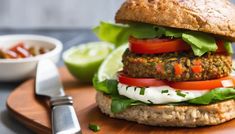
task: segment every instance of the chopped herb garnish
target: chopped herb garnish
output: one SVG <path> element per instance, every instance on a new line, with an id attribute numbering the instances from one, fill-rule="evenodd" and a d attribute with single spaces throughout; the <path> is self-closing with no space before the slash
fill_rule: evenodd
<path id="1" fill-rule="evenodd" d="M 136 91 L 137 87 L 136 88 L 135 86 L 134 91 Z"/>
<path id="2" fill-rule="evenodd" d="M 155 104 L 151 101 L 149 100 L 147 101 L 151 103 L 149 104 Z"/>
<path id="3" fill-rule="evenodd" d="M 98 132 L 100 130 L 100 126 L 99 126 L 95 124 L 89 124 L 89 129 L 95 132 Z"/>
<path id="4" fill-rule="evenodd" d="M 143 95 L 145 94 L 145 88 L 143 86 L 140 90 L 140 93 L 138 94 Z"/>
<path id="5" fill-rule="evenodd" d="M 166 94 L 169 96 L 171 94 Z"/>
<path id="6" fill-rule="evenodd" d="M 176 92 L 178 96 L 185 97 L 187 95 L 183 93 L 179 90 L 176 91 Z"/>
<path id="7" fill-rule="evenodd" d="M 161 93 L 163 94 L 164 93 L 168 93 L 170 91 L 166 90 L 162 90 Z"/>

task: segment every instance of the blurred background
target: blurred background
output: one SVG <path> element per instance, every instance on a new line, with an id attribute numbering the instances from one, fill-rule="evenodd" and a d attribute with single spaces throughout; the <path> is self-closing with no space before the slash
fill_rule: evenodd
<path id="1" fill-rule="evenodd" d="M 51 29 L 66 29 L 87 28 L 91 28 L 98 24 L 102 20 L 109 21 L 113 21 L 115 13 L 120 6 L 124 0 L 0 0 L 0 29 L 46 29 L 50 28 Z"/>

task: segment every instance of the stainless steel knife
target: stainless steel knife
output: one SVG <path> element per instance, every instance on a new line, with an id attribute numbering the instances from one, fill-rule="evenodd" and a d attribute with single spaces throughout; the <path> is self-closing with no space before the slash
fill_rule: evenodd
<path id="1" fill-rule="evenodd" d="M 52 118 L 51 123 L 52 121 L 52 133 L 55 134 L 81 134 L 81 130 L 73 105 L 72 97 L 68 96 L 65 95 L 63 87 L 60 80 L 59 74 L 57 68 L 53 62 L 49 60 L 40 60 L 37 66 L 35 87 L 36 93 L 36 95 L 51 97 L 50 98 L 50 102 L 52 114 L 51 116 Z"/>

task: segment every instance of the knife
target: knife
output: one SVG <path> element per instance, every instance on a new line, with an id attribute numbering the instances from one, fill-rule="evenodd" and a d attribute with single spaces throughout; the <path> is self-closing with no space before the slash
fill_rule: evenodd
<path id="1" fill-rule="evenodd" d="M 59 73 L 57 68 L 53 62 L 49 60 L 43 60 L 39 61 L 37 66 L 36 75 L 35 87 L 36 95 L 45 96 L 50 98 L 51 112 L 52 133 L 55 134 L 81 134 L 81 128 L 76 115 L 73 105 L 72 97 L 70 96 L 66 96 L 61 82 L 59 77 Z"/>

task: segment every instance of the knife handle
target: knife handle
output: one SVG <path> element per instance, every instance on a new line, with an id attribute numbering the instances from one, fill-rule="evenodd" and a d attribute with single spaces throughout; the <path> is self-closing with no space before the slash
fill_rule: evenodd
<path id="1" fill-rule="evenodd" d="M 81 134 L 81 130 L 76 114 L 72 104 L 72 97 L 68 96 L 64 96 L 60 97 L 55 97 L 51 99 L 52 116 L 52 133 L 55 134 Z"/>

